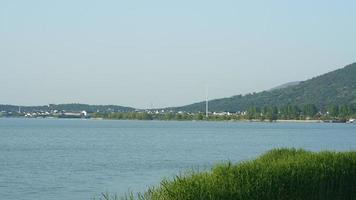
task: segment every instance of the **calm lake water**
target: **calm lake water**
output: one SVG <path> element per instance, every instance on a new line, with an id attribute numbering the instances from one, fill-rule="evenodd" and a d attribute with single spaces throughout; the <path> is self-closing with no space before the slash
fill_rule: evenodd
<path id="1" fill-rule="evenodd" d="M 303 148 L 314 151 L 327 150 L 347 151 L 356 149 L 356 124 L 280 123 L 209 122 L 173 122 L 151 121 L 106 121 L 84 120 L 32 119 L 0 119 L 0 199 L 13 200 L 71 200 L 89 200 L 103 192 L 122 194 L 128 191 L 144 191 L 148 186 L 158 184 L 163 177 L 170 177 L 185 171 L 195 169 L 205 170 L 215 163 L 229 160 L 234 162 L 254 158 L 269 149 L 279 147 L 290 147 Z"/>

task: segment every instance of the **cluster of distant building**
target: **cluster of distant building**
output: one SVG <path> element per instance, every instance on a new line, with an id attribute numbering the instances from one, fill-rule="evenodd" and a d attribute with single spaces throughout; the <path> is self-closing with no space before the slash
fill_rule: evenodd
<path id="1" fill-rule="evenodd" d="M 145 112 L 148 114 L 164 114 L 168 113 L 179 114 L 184 114 L 193 116 L 202 112 L 195 112 L 177 111 L 167 110 L 161 109 L 163 110 L 150 110 L 140 111 L 136 110 L 135 112 Z M 237 112 L 208 112 L 208 115 L 211 116 L 245 116 L 249 113 L 246 111 L 239 111 Z M 205 111 L 204 114 L 206 114 Z"/>
<path id="2" fill-rule="evenodd" d="M 22 111 L 20 110 L 15 112 L 13 111 L 0 111 L 0 117 L 15 117 L 38 118 L 90 118 L 90 115 L 86 110 L 78 111 L 52 110 L 44 111 L 41 110 L 37 111 Z M 194 116 L 198 114 L 203 114 L 200 112 L 191 112 L 179 111 L 167 110 L 161 109 L 163 110 L 136 110 L 132 112 L 154 114 L 158 115 L 170 113 L 175 115 L 177 114 Z M 236 112 L 207 112 L 208 116 L 247 116 L 249 112 L 245 111 L 240 111 Z M 343 122 L 356 123 L 356 119 L 351 119 Z M 324 122 L 340 122 L 340 120 L 324 120 Z M 318 116 L 323 116 L 328 115 L 328 112 L 322 114 L 319 110 Z M 115 112 L 107 110 L 103 113 L 113 113 Z M 308 116 L 305 120 L 311 120 Z M 100 112 L 98 109 L 97 111 L 99 114 Z M 202 113 L 205 114 L 207 113 Z"/>
<path id="3" fill-rule="evenodd" d="M 13 112 L 1 111 L 1 116 L 13 116 L 31 118 L 88 118 L 89 116 L 87 112 L 85 111 L 60 111 L 56 110 L 46 111 L 34 111 L 30 112 L 22 111 L 19 110 L 18 112 Z"/>

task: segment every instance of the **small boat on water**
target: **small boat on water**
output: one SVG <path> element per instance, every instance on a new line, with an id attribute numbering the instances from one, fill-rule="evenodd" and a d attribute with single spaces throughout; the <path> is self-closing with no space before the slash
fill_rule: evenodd
<path id="1" fill-rule="evenodd" d="M 346 122 L 349 123 L 356 123 L 356 120 L 354 119 L 350 119 Z"/>

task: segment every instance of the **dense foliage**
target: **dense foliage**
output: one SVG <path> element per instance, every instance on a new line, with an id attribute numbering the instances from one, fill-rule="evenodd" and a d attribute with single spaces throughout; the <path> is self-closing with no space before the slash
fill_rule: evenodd
<path id="1" fill-rule="evenodd" d="M 330 152 L 326 152 L 314 153 L 302 150 L 288 149 L 276 149 L 268 152 L 255 160 L 234 164 L 228 163 L 215 166 L 212 171 L 196 173 L 193 172 L 184 176 L 178 176 L 171 180 L 165 180 L 157 187 L 151 189 L 145 193 L 137 196 L 139 199 L 154 200 L 257 200 L 299 200 L 303 199 L 338 200 L 352 200 L 356 199 L 356 152 L 346 152 L 342 153 Z M 135 199 L 135 195 L 130 195 L 125 199 Z M 104 195 L 103 199 L 110 199 L 109 195 Z"/>
<path id="2" fill-rule="evenodd" d="M 356 107 L 347 105 L 335 106 L 327 106 L 325 111 L 321 112 L 314 104 L 308 104 L 301 107 L 294 105 L 287 105 L 279 107 L 273 106 L 266 106 L 262 108 L 256 107 L 255 106 L 251 107 L 247 110 L 247 119 L 255 119 L 263 121 L 264 120 L 268 120 L 270 121 L 279 119 L 282 120 L 303 120 L 307 119 L 330 120 L 338 120 L 345 121 L 351 118 L 356 118 Z"/>
<path id="3" fill-rule="evenodd" d="M 351 118 L 356 118 L 356 108 L 347 105 L 337 106 L 328 106 L 325 113 L 321 113 L 316 106 L 311 104 L 300 107 L 293 105 L 288 105 L 279 107 L 273 106 L 266 106 L 262 108 L 256 107 L 254 106 L 247 109 L 247 112 L 243 113 L 210 114 L 208 118 L 206 118 L 205 114 L 201 112 L 197 113 L 188 113 L 184 112 L 180 113 L 167 112 L 163 113 L 145 112 L 130 112 L 92 113 L 90 117 L 95 118 L 114 119 L 123 120 L 174 120 L 178 121 L 189 120 L 203 120 L 218 121 L 241 120 L 258 120 L 263 121 L 286 120 L 335 120 L 346 121 Z"/>
<path id="4" fill-rule="evenodd" d="M 209 102 L 209 110 L 217 112 L 227 111 L 231 112 L 244 111 L 253 106 L 261 108 L 268 106 L 273 106 L 280 107 L 286 105 L 295 105 L 299 107 L 310 104 L 314 105 L 321 110 L 326 110 L 328 106 L 335 105 L 356 105 L 356 62 L 343 68 L 311 79 L 289 87 L 245 95 L 239 95 L 227 98 L 213 100 Z M 181 107 L 171 108 L 174 110 L 178 110 L 190 112 L 203 112 L 205 109 L 205 102 L 201 102 Z"/>

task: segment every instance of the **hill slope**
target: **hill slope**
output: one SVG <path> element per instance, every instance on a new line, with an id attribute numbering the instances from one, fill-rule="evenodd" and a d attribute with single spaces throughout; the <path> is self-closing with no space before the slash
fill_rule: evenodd
<path id="1" fill-rule="evenodd" d="M 293 86 L 297 85 L 301 82 L 300 81 L 296 81 L 294 82 L 290 82 L 280 85 L 269 90 L 267 91 L 274 91 L 272 90 L 282 89 Z"/>
<path id="2" fill-rule="evenodd" d="M 233 112 L 246 110 L 252 106 L 260 107 L 269 106 L 283 106 L 289 104 L 300 106 L 308 104 L 314 104 L 320 109 L 324 110 L 328 105 L 356 105 L 356 63 L 353 63 L 342 68 L 313 78 L 306 81 L 303 81 L 296 85 L 270 91 L 265 91 L 257 93 L 245 95 L 239 95 L 228 98 L 217 99 L 209 101 L 209 110 L 214 112 L 227 111 Z M 178 111 L 196 112 L 205 110 L 205 101 L 184 106 L 172 108 L 171 109 Z"/>

